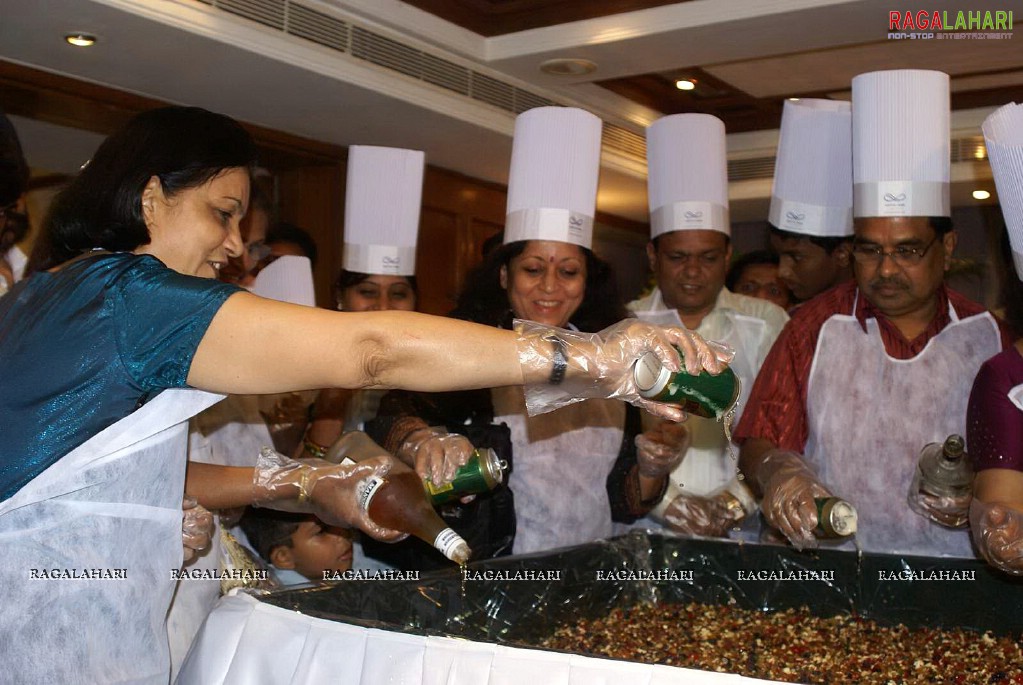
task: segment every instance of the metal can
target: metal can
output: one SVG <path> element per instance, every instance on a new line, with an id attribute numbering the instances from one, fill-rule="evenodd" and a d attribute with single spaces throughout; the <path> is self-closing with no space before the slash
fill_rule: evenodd
<path id="1" fill-rule="evenodd" d="M 437 486 L 428 480 L 424 480 L 424 487 L 433 504 L 440 505 L 470 494 L 481 494 L 492 490 L 502 483 L 507 463 L 499 458 L 492 448 L 477 448 L 473 452 L 468 461 L 456 471 L 455 477 L 450 483 Z"/>
<path id="2" fill-rule="evenodd" d="M 819 537 L 845 537 L 854 534 L 857 529 L 858 515 L 855 508 L 848 502 L 838 497 L 814 498 L 817 509 L 818 518 L 817 533 Z"/>
<path id="3" fill-rule="evenodd" d="M 674 373 L 664 366 L 654 352 L 647 352 L 637 361 L 633 369 L 634 380 L 641 397 L 656 401 L 679 405 L 688 413 L 708 418 L 721 420 L 737 402 L 740 392 L 740 381 L 731 368 L 727 367 L 717 376 L 704 371 L 694 376 L 683 370 Z"/>

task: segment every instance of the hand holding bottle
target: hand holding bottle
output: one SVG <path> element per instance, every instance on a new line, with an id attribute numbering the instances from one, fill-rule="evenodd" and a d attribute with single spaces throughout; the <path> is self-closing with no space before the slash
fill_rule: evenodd
<path id="1" fill-rule="evenodd" d="M 761 509 L 767 522 L 776 528 L 798 549 L 818 547 L 814 532 L 819 522 L 815 498 L 827 498 L 832 494 L 817 480 L 816 476 L 800 455 L 789 450 L 772 449 L 763 456 L 756 477 L 763 495 Z"/>
<path id="2" fill-rule="evenodd" d="M 473 446 L 465 436 L 449 433 L 443 427 L 426 427 L 409 433 L 396 453 L 405 464 L 414 464 L 415 471 L 421 478 L 439 486 L 448 484 L 452 481 L 458 468 L 464 465 L 472 455 Z"/>
<path id="3" fill-rule="evenodd" d="M 974 474 L 964 450 L 964 439 L 958 435 L 951 435 L 942 443 L 930 443 L 921 452 L 908 495 L 909 506 L 916 513 L 942 525 L 953 528 L 964 527 L 968 525 Z"/>
<path id="4" fill-rule="evenodd" d="M 684 367 L 691 374 L 698 374 L 704 369 L 713 374 L 719 373 L 734 355 L 732 350 L 720 344 L 710 344 L 695 332 L 675 327 L 661 327 L 635 319 L 626 319 L 595 334 L 559 329 L 529 321 L 515 320 L 515 329 L 519 335 L 518 346 L 520 365 L 533 377 L 542 374 L 549 382 L 526 385 L 526 407 L 531 416 L 588 398 L 618 398 L 645 409 L 654 415 L 674 421 L 682 421 L 686 415 L 678 406 L 642 399 L 633 377 L 633 368 L 637 360 L 648 352 L 654 352 L 668 370 L 677 371 Z"/>
<path id="5" fill-rule="evenodd" d="M 254 473 L 252 505 L 286 511 L 312 513 L 325 523 L 345 527 L 356 527 L 377 539 L 390 542 L 407 537 L 402 531 L 382 527 L 372 519 L 359 500 L 361 483 L 371 478 L 384 478 L 399 462 L 385 453 L 367 457 L 358 463 L 333 464 L 321 459 L 292 460 L 267 447 L 259 455 Z"/>

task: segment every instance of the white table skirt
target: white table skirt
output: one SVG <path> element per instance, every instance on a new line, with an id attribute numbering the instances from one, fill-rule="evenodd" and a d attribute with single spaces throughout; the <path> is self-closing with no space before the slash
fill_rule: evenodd
<path id="1" fill-rule="evenodd" d="M 223 597 L 204 623 L 182 668 L 177 683 L 188 685 L 237 684 L 241 685 L 276 684 L 443 685 L 676 685 L 744 685 L 767 682 L 740 676 L 658 665 L 649 665 L 499 645 L 454 638 L 420 636 L 367 628 L 321 619 L 262 603 L 249 595 L 241 594 Z"/>

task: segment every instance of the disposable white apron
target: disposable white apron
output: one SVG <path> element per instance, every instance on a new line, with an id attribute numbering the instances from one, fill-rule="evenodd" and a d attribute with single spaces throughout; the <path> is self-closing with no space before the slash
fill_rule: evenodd
<path id="1" fill-rule="evenodd" d="M 193 462 L 241 467 L 254 467 L 260 451 L 265 446 L 273 447 L 273 441 L 261 411 L 261 395 L 229 395 L 226 399 L 198 414 L 191 420 L 188 441 L 188 460 Z M 220 596 L 221 582 L 214 577 L 206 578 L 183 578 L 178 581 L 167 617 L 167 627 L 171 656 L 172 678 L 176 675 L 198 630 Z M 218 572 L 225 567 L 221 559 L 225 552 L 221 543 L 220 517 L 215 516 L 210 546 L 186 567 L 190 572 L 205 571 Z M 231 532 L 240 534 L 238 527 Z"/>
<path id="2" fill-rule="evenodd" d="M 947 529 L 911 511 L 906 498 L 921 449 L 928 443 L 941 442 L 951 433 L 965 435 L 966 411 L 972 381 L 984 361 L 1001 351 L 1000 333 L 994 320 L 988 312 L 960 320 L 949 304 L 950 323 L 913 359 L 899 360 L 887 355 L 876 320 L 868 318 L 866 334 L 853 315 L 833 315 L 822 327 L 808 380 L 807 406 L 809 435 L 804 453 L 828 489 L 855 504 L 859 517 L 856 536 L 862 549 L 870 552 L 933 556 L 973 557 L 967 529 Z M 853 548 L 851 540 L 842 547 Z"/>
<path id="3" fill-rule="evenodd" d="M 587 400 L 569 405 L 548 413 L 530 417 L 526 413 L 522 388 L 494 388 L 495 423 L 507 423 L 511 432 L 514 466 L 509 482 L 515 498 L 516 530 L 513 553 L 521 554 L 590 542 L 613 535 L 610 505 L 606 485 L 607 477 L 621 450 L 626 407 L 620 402 L 612 400 Z"/>
<path id="4" fill-rule="evenodd" d="M 679 495 L 707 496 L 733 481 L 737 476 L 739 447 L 733 444 L 731 456 L 722 423 L 714 419 L 690 415 L 685 422 L 693 441 L 683 460 L 670 476 L 665 496 L 651 512 L 649 519 L 661 527 L 665 508 Z M 733 311 L 726 311 L 724 328 L 720 334 L 713 337 L 715 341 L 727 344 L 735 351 L 735 357 L 730 366 L 741 382 L 733 426 L 738 423 L 763 360 L 747 352 L 760 349 L 763 337 L 766 333 L 766 322 L 761 319 L 740 314 Z M 638 317 L 651 323 L 684 327 L 675 310 L 637 311 Z"/>
<path id="5" fill-rule="evenodd" d="M 188 418 L 223 398 L 200 390 L 166 390 L 139 410 L 101 432 L 45 470 L 12 497 L 0 504 L 0 546 L 5 556 L 0 568 L 0 631 L 5 682 L 46 683 L 168 683 L 170 666 L 165 620 L 175 582 L 171 574 L 182 566 L 182 503 Z M 94 574 L 113 577 L 80 577 Z"/>

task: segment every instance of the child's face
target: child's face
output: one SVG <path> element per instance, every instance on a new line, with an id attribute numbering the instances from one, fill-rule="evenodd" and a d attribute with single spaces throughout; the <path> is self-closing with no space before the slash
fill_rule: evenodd
<path id="1" fill-rule="evenodd" d="M 291 537 L 292 544 L 291 551 L 295 570 L 310 580 L 318 581 L 322 580 L 324 570 L 338 570 L 342 571 L 350 569 L 352 564 L 352 531 L 345 529 L 326 525 L 316 520 L 303 521 Z"/>

